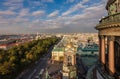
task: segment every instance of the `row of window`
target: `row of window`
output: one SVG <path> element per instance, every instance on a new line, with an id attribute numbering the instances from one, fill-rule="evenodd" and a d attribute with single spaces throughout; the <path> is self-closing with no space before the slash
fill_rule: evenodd
<path id="1" fill-rule="evenodd" d="M 120 2 L 118 3 L 114 3 L 110 5 L 108 12 L 109 15 L 113 14 L 118 13 L 120 12 Z"/>

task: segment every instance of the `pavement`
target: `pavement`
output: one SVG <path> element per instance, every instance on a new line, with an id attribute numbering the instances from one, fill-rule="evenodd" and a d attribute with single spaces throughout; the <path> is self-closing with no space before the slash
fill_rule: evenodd
<path id="1" fill-rule="evenodd" d="M 53 63 L 49 63 L 48 66 L 48 72 L 51 79 L 57 79 L 62 76 L 61 70 L 62 72 L 63 63 L 61 62 L 55 62 Z"/>

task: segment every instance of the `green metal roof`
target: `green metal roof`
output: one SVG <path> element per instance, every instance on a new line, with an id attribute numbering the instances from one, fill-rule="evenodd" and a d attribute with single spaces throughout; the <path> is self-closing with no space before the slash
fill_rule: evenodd
<path id="1" fill-rule="evenodd" d="M 100 48 L 96 45 L 94 45 L 90 47 L 85 46 L 87 47 L 82 48 L 78 48 L 78 52 L 80 50 L 84 52 L 97 52 L 99 49 Z"/>
<path id="2" fill-rule="evenodd" d="M 89 52 L 78 52 L 78 54 L 83 55 L 96 55 L 94 54 L 98 55 L 98 52 L 93 52 L 95 53 Z"/>
<path id="3" fill-rule="evenodd" d="M 54 48 L 53 51 L 64 51 L 64 48 Z"/>

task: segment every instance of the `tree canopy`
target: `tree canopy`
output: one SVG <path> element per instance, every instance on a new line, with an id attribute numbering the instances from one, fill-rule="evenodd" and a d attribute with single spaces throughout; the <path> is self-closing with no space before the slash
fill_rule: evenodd
<path id="1" fill-rule="evenodd" d="M 13 47 L 7 50 L 4 50 L 0 49 L 0 79 L 14 79 L 20 72 L 33 63 L 39 59 L 42 55 L 46 54 L 49 48 L 56 43 L 59 39 L 60 38 L 52 37 L 50 38 L 35 40 L 31 41 L 21 45 Z"/>

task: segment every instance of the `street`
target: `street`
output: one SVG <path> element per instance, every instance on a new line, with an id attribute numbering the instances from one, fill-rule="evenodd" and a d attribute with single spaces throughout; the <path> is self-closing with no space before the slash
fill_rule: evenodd
<path id="1" fill-rule="evenodd" d="M 21 75 L 15 79 L 36 79 L 34 78 L 39 75 L 37 74 L 42 70 L 40 69 L 45 69 L 47 65 L 47 62 L 51 55 L 51 53 L 53 46 L 48 50 L 48 53 L 41 58 L 36 62 L 34 66 L 21 73 Z"/>

